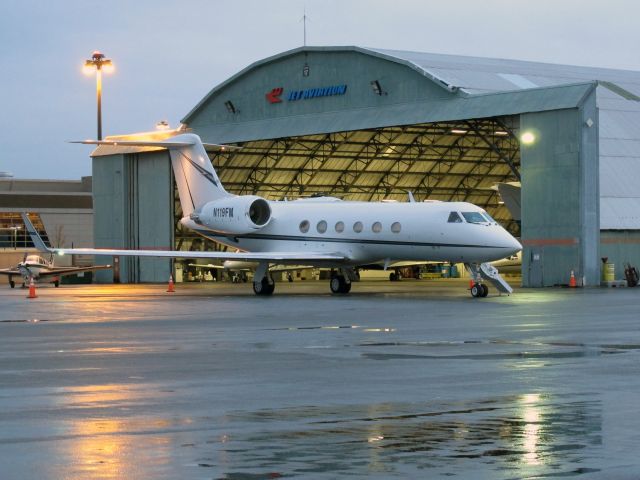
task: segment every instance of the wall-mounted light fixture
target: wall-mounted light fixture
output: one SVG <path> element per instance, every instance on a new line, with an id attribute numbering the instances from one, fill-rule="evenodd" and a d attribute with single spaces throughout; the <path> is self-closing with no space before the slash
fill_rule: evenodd
<path id="1" fill-rule="evenodd" d="M 224 104 L 228 112 L 234 114 L 238 113 L 239 111 L 235 106 L 230 100 L 226 101 L 225 100 Z"/>
<path id="2" fill-rule="evenodd" d="M 387 95 L 387 92 L 382 89 L 381 85 L 378 80 L 375 80 L 370 82 L 371 87 L 374 93 L 381 96 L 383 95 Z"/>
<path id="3" fill-rule="evenodd" d="M 524 131 L 520 137 L 521 144 L 522 143 L 526 145 L 530 145 L 532 144 L 536 141 L 536 137 L 535 134 L 529 131 L 525 132 Z"/>
<path id="4" fill-rule="evenodd" d="M 302 70 L 303 77 L 308 77 L 310 73 L 310 69 L 309 65 L 305 62 L 305 63 Z"/>

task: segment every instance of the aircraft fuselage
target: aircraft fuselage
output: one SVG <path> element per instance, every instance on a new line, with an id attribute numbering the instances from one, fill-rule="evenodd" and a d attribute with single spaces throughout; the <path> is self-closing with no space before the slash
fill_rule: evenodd
<path id="1" fill-rule="evenodd" d="M 234 248 L 253 252 L 270 251 L 309 251 L 331 253 L 342 253 L 349 259 L 348 264 L 355 265 L 396 259 L 453 262 L 484 262 L 503 258 L 521 248 L 511 235 L 495 222 L 487 220 L 480 223 L 452 223 L 447 220 L 451 212 L 466 213 L 472 212 L 481 213 L 485 212 L 475 205 L 463 202 L 392 203 L 351 202 L 327 199 L 281 202 L 269 202 L 272 214 L 269 223 L 253 233 L 237 234 L 215 231 L 202 224 L 196 224 L 191 218 L 182 218 L 182 224 L 206 237 Z M 244 215 L 238 208 L 233 215 Z"/>

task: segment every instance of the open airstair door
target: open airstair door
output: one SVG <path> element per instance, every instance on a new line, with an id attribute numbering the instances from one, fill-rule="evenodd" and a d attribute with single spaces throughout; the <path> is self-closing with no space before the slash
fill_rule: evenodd
<path id="1" fill-rule="evenodd" d="M 496 288 L 496 289 L 502 293 L 511 294 L 513 291 L 512 287 L 507 283 L 496 268 L 489 263 L 481 263 L 480 266 L 480 275 L 486 280 L 491 282 Z"/>

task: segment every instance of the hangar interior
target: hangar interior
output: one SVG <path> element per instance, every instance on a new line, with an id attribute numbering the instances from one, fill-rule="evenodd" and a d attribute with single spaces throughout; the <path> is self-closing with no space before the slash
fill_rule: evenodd
<path id="1" fill-rule="evenodd" d="M 567 284 L 570 270 L 586 286 L 600 283 L 600 254 L 608 252 L 615 263 L 640 263 L 638 251 L 640 220 L 631 208 L 640 206 L 640 197 L 628 179 L 638 177 L 640 153 L 638 128 L 619 128 L 624 123 L 640 124 L 640 73 L 505 60 L 365 49 L 357 47 L 303 47 L 256 62 L 213 89 L 183 120 L 184 127 L 200 135 L 205 142 L 235 144 L 244 148 L 210 157 L 226 189 L 237 194 L 256 194 L 275 200 L 327 194 L 350 200 L 406 200 L 409 191 L 418 200 L 465 200 L 483 207 L 513 233 L 521 237 L 523 245 L 523 286 Z M 93 154 L 95 225 L 96 247 L 211 249 L 218 247 L 181 230 L 179 205 L 166 152 L 137 148 L 100 146 Z M 123 263 L 122 281 L 164 281 L 173 267 L 167 260 L 126 259 Z M 513 219 L 492 188 L 497 182 L 522 181 L 522 225 Z M 534 139 L 526 145 L 519 141 L 524 131 Z M 112 138 L 136 138 L 131 135 Z"/>

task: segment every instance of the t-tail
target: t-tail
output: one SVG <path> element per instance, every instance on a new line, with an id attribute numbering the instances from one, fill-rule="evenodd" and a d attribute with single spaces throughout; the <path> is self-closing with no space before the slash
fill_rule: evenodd
<path id="1" fill-rule="evenodd" d="M 207 154 L 206 149 L 219 151 L 234 147 L 211 144 L 203 144 L 198 135 L 185 133 L 164 140 L 156 141 L 128 140 L 109 140 L 95 141 L 91 140 L 72 143 L 119 146 L 164 147 L 169 150 L 172 166 L 184 217 L 188 216 L 208 202 L 232 196 L 223 187 L 215 171 Z"/>

